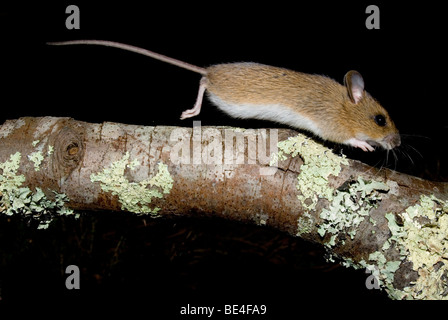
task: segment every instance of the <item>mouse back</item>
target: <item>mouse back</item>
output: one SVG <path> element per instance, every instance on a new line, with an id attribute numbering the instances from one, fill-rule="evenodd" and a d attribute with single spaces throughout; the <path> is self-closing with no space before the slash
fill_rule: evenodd
<path id="1" fill-rule="evenodd" d="M 206 83 L 209 99 L 223 111 L 236 118 L 250 118 L 270 120 L 286 124 L 295 128 L 308 130 L 326 140 L 352 145 L 367 150 L 374 150 L 369 144 L 378 145 L 389 150 L 399 144 L 399 137 L 397 129 L 384 108 L 364 90 L 364 82 L 362 77 L 357 71 L 351 71 L 346 74 L 343 85 L 326 76 L 308 74 L 277 67 L 268 66 L 256 63 L 231 63 L 215 65 L 207 68 Z"/>

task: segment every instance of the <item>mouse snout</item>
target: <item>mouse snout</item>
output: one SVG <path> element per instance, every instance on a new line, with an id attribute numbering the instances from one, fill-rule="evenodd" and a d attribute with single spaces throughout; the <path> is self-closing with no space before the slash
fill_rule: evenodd
<path id="1" fill-rule="evenodd" d="M 387 149 L 389 150 L 394 148 L 400 146 L 401 142 L 401 139 L 399 134 L 398 133 L 394 133 L 386 136 L 383 140 L 383 146 Z"/>

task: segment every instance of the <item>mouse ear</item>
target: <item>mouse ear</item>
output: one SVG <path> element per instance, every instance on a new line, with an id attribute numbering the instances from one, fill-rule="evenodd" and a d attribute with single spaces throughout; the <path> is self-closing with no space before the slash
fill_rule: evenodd
<path id="1" fill-rule="evenodd" d="M 347 88 L 348 94 L 352 102 L 356 104 L 360 101 L 363 95 L 364 89 L 364 81 L 360 73 L 356 71 L 352 70 L 352 71 L 347 72 L 344 78 L 344 84 Z"/>

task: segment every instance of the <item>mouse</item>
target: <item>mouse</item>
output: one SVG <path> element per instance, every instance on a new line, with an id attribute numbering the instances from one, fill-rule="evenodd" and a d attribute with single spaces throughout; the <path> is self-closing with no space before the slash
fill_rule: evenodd
<path id="1" fill-rule="evenodd" d="M 385 108 L 365 90 L 364 80 L 360 73 L 354 70 L 349 71 L 345 74 L 342 84 L 324 75 L 309 74 L 278 67 L 252 62 L 222 63 L 203 68 L 141 48 L 117 42 L 102 40 L 75 40 L 59 42 L 48 42 L 49 45 L 96 45 L 113 47 L 145 55 L 200 74 L 201 76 L 197 98 L 193 108 L 184 111 L 179 118 L 185 119 L 199 115 L 205 93 L 213 104 L 232 118 L 268 120 L 289 126 L 293 128 L 308 131 L 324 140 L 359 148 L 364 151 L 374 151 L 377 146 L 387 150 L 400 146 L 401 141 L 399 132 Z"/>

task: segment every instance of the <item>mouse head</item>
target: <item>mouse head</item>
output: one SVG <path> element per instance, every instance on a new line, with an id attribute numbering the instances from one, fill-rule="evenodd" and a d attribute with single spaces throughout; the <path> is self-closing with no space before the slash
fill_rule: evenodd
<path id="1" fill-rule="evenodd" d="M 348 71 L 344 78 L 344 84 L 347 90 L 349 100 L 347 108 L 349 114 L 349 118 L 353 120 L 352 126 L 353 134 L 353 138 L 349 139 L 346 143 L 362 149 L 365 151 L 372 151 L 374 146 L 380 146 L 388 150 L 393 149 L 401 144 L 400 136 L 398 131 L 386 110 L 372 97 L 364 89 L 364 81 L 360 73 L 356 71 Z"/>

